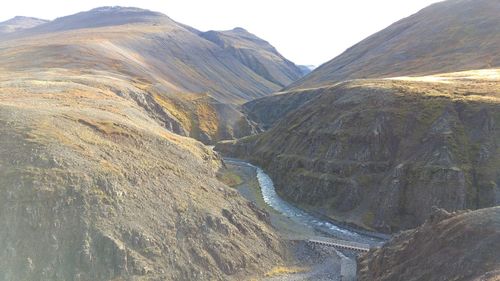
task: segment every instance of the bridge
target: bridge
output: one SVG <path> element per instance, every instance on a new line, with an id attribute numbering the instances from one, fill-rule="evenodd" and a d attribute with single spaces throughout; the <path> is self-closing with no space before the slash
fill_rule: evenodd
<path id="1" fill-rule="evenodd" d="M 348 250 L 359 252 L 367 252 L 371 249 L 370 245 L 354 242 L 329 238 L 323 237 L 312 237 L 314 238 L 307 239 L 306 242 L 308 243 L 325 246 L 337 248 L 337 249 Z"/>

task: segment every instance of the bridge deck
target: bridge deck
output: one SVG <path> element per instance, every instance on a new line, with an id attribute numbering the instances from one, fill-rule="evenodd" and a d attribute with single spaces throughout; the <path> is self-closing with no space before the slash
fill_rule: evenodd
<path id="1" fill-rule="evenodd" d="M 362 252 L 368 252 L 370 249 L 370 245 L 348 241 L 334 239 L 322 237 L 313 237 L 315 238 L 308 239 L 307 242 L 332 247 Z"/>

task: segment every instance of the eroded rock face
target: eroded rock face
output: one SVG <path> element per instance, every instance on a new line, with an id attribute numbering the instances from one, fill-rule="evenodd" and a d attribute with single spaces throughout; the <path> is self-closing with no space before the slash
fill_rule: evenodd
<path id="1" fill-rule="evenodd" d="M 359 281 L 374 281 L 405 280 L 412 281 L 455 280 L 459 281 L 472 280 L 498 280 L 500 276 L 500 225 L 500 207 L 496 207 L 468 212 L 449 213 L 443 210 L 436 211 L 426 223 L 416 229 L 401 233 L 380 249 L 373 250 L 361 258 L 359 262 L 358 273 Z"/>
<path id="2" fill-rule="evenodd" d="M 34 82 L 25 81 L 14 84 L 2 80 L 0 88 L 0 261 L 0 280 L 230 280 L 261 273 L 281 261 L 283 250 L 282 244 L 262 214 L 232 190 L 217 180 L 215 174 L 221 164 L 217 155 L 197 141 L 171 133 L 150 117 L 144 108 L 99 84 L 95 88 L 77 87 L 70 83 Z"/>
<path id="3" fill-rule="evenodd" d="M 496 124 L 500 119 L 498 81 L 477 79 L 461 80 L 456 77 L 446 83 L 409 80 L 370 80 L 346 82 L 337 86 L 308 91 L 313 97 L 296 109 L 282 116 L 270 130 L 260 135 L 246 138 L 233 142 L 221 143 L 215 148 L 229 155 L 249 159 L 264 167 L 272 176 L 278 191 L 282 196 L 306 208 L 340 219 L 386 232 L 415 227 L 424 222 L 431 212 L 433 205 L 452 211 L 468 208 L 473 209 L 498 205 L 498 168 L 500 157 L 497 147 L 500 132 Z M 298 96 L 295 92 L 277 97 L 287 104 L 287 95 L 293 100 Z"/>

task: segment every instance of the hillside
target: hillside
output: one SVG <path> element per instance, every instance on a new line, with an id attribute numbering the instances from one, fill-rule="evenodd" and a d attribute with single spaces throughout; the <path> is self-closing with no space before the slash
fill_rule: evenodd
<path id="1" fill-rule="evenodd" d="M 242 28 L 237 28 L 227 31 L 209 31 L 200 35 L 218 45 L 238 59 L 243 64 L 267 80 L 283 87 L 288 85 L 302 77 L 304 75 L 303 70 L 290 61 L 283 57 L 273 46 Z"/>
<path id="2" fill-rule="evenodd" d="M 321 66 L 302 79 L 290 85 L 287 89 L 314 88 L 350 79 L 371 78 L 379 78 L 409 75 L 425 75 L 474 69 L 500 67 L 500 16 L 500 2 L 496 0 L 446 0 L 432 5 L 411 16 L 397 22 L 353 46 L 337 57 Z"/>
<path id="3" fill-rule="evenodd" d="M 281 261 L 283 246 L 271 227 L 265 214 L 216 179 L 216 173 L 222 162 L 209 148 L 194 140 L 171 133 L 159 124 L 136 100 L 146 100 L 150 93 L 141 88 L 142 84 L 129 82 L 128 77 L 107 74 L 103 71 L 85 72 L 69 69 L 38 70 L 35 77 L 31 71 L 0 72 L 0 250 L 0 280 L 241 280 L 242 276 L 250 276 L 265 272 Z"/>
<path id="4" fill-rule="evenodd" d="M 135 8 L 103 7 L 54 20 L 50 22 L 6 36 L 0 43 L 1 48 L 0 61 L 4 72 L 21 72 L 26 76 L 36 76 L 41 69 L 46 70 L 44 74 L 64 80 L 67 71 L 106 77 L 122 76 L 127 83 L 131 83 L 149 93 L 141 100 L 135 100 L 156 120 L 165 127 L 179 134 L 193 137 L 206 143 L 248 134 L 252 132 L 252 127 L 238 110 L 239 105 L 254 98 L 261 97 L 281 88 L 282 84 L 276 84 L 257 73 L 221 47 L 200 36 L 199 32 L 194 29 L 175 22 L 163 14 Z M 269 61 L 265 64 L 271 67 L 273 62 Z M 280 72 L 278 67 L 274 73 Z"/>
<path id="5" fill-rule="evenodd" d="M 289 111 L 276 112 L 276 116 L 283 116 L 265 133 L 233 141 L 219 143 L 215 148 L 228 155 L 248 159 L 264 167 L 272 176 L 281 195 L 291 201 L 307 209 L 322 213 L 336 219 L 346 221 L 385 232 L 391 232 L 414 227 L 424 222 L 434 205 L 452 211 L 468 208 L 475 209 L 500 204 L 499 174 L 500 154 L 498 149 L 500 113 L 500 70 L 480 70 L 423 77 L 406 77 L 372 80 L 355 80 L 328 87 L 294 92 L 273 96 L 279 108 L 291 107 Z"/>
<path id="6" fill-rule="evenodd" d="M 0 41 L 0 250 L 0 280 L 239 280 L 262 274 L 281 263 L 286 249 L 270 224 L 268 216 L 217 179 L 216 175 L 223 164 L 217 154 L 190 136 L 208 143 L 219 138 L 239 135 L 233 125 L 252 131 L 251 126 L 237 109 L 244 101 L 264 95 L 281 87 L 260 76 L 213 43 L 199 36 L 196 30 L 177 23 L 162 14 L 134 8 L 104 7 L 66 17 L 4 35 Z"/>
<path id="7" fill-rule="evenodd" d="M 500 207 L 468 212 L 463 212 L 451 214 L 442 210 L 435 212 L 430 220 L 417 229 L 405 232 L 399 235 L 381 249 L 369 253 L 362 258 L 359 270 L 359 281 L 397 281 L 401 280 L 412 281 L 428 281 L 449 280 L 464 281 L 471 280 L 494 281 L 500 279 L 500 231 Z"/>

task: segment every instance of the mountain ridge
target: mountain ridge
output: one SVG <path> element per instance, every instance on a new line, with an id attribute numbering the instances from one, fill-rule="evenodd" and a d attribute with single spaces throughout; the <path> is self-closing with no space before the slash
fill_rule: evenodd
<path id="1" fill-rule="evenodd" d="M 497 47 L 500 43 L 500 19 L 496 16 L 500 11 L 500 2 L 492 0 L 449 0 L 433 4 L 410 16 L 401 20 L 355 44 L 340 55 L 322 65 L 305 77 L 286 87 L 286 90 L 324 86 L 349 79 L 380 78 L 407 75 L 414 75 L 418 76 L 475 69 L 492 68 L 500 66 L 500 52 Z"/>
<path id="2" fill-rule="evenodd" d="M 4 65 L 6 69 L 18 70 L 25 68 L 61 68 L 107 71 L 114 75 L 125 75 L 149 88 L 153 99 L 148 101 L 147 109 L 158 121 L 179 134 L 194 137 L 208 144 L 219 139 L 238 137 L 252 133 L 255 129 L 238 110 L 241 104 L 256 97 L 262 97 L 282 87 L 257 73 L 251 68 L 216 44 L 202 37 L 196 29 L 178 23 L 160 13 L 134 8 L 112 7 L 104 7 L 60 18 L 48 23 L 7 36 L 1 44 L 6 48 L 4 54 L 10 53 L 14 58 Z M 282 62 L 260 57 L 260 64 L 272 69 L 274 74 L 289 71 L 285 68 L 272 66 Z"/>

